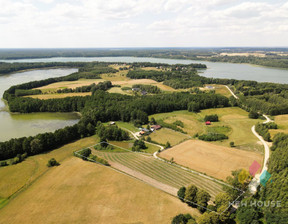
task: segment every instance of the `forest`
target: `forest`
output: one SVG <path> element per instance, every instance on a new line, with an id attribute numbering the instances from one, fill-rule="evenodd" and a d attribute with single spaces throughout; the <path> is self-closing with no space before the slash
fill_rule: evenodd
<path id="1" fill-rule="evenodd" d="M 242 201 L 247 203 L 254 202 L 265 202 L 265 204 L 271 206 L 264 206 L 260 207 L 256 206 L 244 206 L 240 206 L 237 211 L 236 218 L 239 223 L 262 223 L 258 220 L 265 218 L 266 223 L 287 223 L 288 217 L 288 190 L 287 186 L 288 174 L 288 155 L 287 151 L 288 145 L 288 135 L 283 133 L 278 133 L 273 139 L 273 144 L 271 148 L 272 152 L 269 162 L 268 167 L 268 171 L 271 175 L 271 177 L 265 186 L 260 186 L 260 188 L 256 195 L 247 198 Z M 273 204 L 270 202 L 274 202 Z"/>
<path id="2" fill-rule="evenodd" d="M 0 49 L 0 59 L 16 59 L 39 58 L 64 57 L 116 57 L 121 56 L 144 57 L 179 59 L 202 60 L 216 62 L 243 63 L 246 63 L 269 67 L 288 68 L 288 56 L 280 56 L 274 53 L 270 53 L 270 51 L 277 52 L 287 52 L 287 48 L 224 48 L 226 49 L 218 48 L 154 48 L 141 48 L 135 49 L 117 49 L 117 51 L 110 49 L 13 49 Z M 220 53 L 228 51 L 232 53 L 250 52 L 260 51 L 267 52 L 265 57 L 245 56 L 219 56 Z"/>
<path id="3" fill-rule="evenodd" d="M 177 110 L 187 110 L 193 112 L 197 112 L 202 109 L 213 108 L 226 107 L 231 105 L 232 100 L 212 92 L 198 92 L 192 94 L 188 92 L 181 92 L 141 96 L 133 96 L 117 94 L 111 94 L 104 91 L 111 87 L 112 83 L 108 81 L 89 86 L 79 87 L 77 91 L 92 91 L 92 95 L 83 97 L 68 97 L 64 99 L 53 99 L 43 100 L 20 96 L 28 93 L 37 94 L 32 89 L 56 82 L 77 80 L 81 78 L 100 78 L 100 75 L 107 72 L 113 73 L 118 71 L 108 66 L 109 63 L 92 62 L 94 63 L 87 63 L 80 68 L 78 72 L 62 77 L 30 82 L 14 86 L 5 91 L 4 96 L 8 103 L 11 112 L 31 113 L 34 112 L 72 112 L 76 111 L 82 113 L 82 117 L 79 123 L 73 126 L 58 130 L 53 133 L 40 134 L 36 136 L 27 138 L 13 139 L 9 141 L 0 143 L 0 160 L 13 158 L 20 154 L 26 153 L 32 155 L 59 147 L 59 146 L 82 137 L 94 134 L 96 125 L 98 121 L 105 122 L 113 120 L 118 121 L 133 122 L 137 124 L 147 124 L 149 115 L 157 113 L 171 112 Z M 288 113 L 287 96 L 287 85 L 264 83 L 258 83 L 254 81 L 240 81 L 236 80 L 207 78 L 199 76 L 193 65 L 183 65 L 171 66 L 163 64 L 154 64 L 155 67 L 162 66 L 167 68 L 163 71 L 150 71 L 139 69 L 139 67 L 154 66 L 150 63 L 144 63 L 142 66 L 138 63 L 128 64 L 136 68 L 128 72 L 128 76 L 132 78 L 152 78 L 159 81 L 164 80 L 177 80 L 177 77 L 186 78 L 192 77 L 202 83 L 208 83 L 227 84 L 234 85 L 240 98 L 238 105 L 247 110 L 260 111 L 270 114 Z M 243 94 L 243 92 L 250 88 L 261 90 L 265 90 L 264 98 L 259 95 Z M 201 136 L 205 140 L 212 141 L 219 138 L 226 138 L 226 136 Z M 266 134 L 266 125 L 264 129 L 259 124 L 258 132 L 263 129 Z M 266 89 L 273 89 L 273 92 L 269 90 Z"/>

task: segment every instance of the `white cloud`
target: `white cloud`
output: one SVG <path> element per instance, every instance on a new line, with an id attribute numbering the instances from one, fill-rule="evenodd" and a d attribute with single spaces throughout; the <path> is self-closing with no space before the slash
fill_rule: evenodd
<path id="1" fill-rule="evenodd" d="M 0 0 L 0 28 L 1 32 L 0 41 L 0 47 L 105 47 L 138 46 L 184 46 L 211 45 L 216 46 L 225 44 L 225 38 L 228 45 L 268 45 L 287 45 L 285 38 L 288 39 L 287 27 L 288 21 L 288 1 L 272 1 L 212 0 L 118 0 L 10 0 Z M 260 34 L 262 42 L 256 41 Z M 281 36 L 281 38 L 275 38 L 275 34 Z"/>

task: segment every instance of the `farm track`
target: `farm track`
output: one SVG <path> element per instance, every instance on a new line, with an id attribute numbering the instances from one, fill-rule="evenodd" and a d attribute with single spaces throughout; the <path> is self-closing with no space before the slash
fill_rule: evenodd
<path id="1" fill-rule="evenodd" d="M 223 191 L 222 189 L 222 185 L 220 184 L 184 170 L 177 167 L 172 166 L 161 161 L 155 159 L 151 156 L 145 156 L 137 154 L 132 152 L 114 153 L 96 151 L 96 154 L 114 163 L 118 163 L 143 174 L 160 182 L 176 188 L 180 188 L 182 186 L 187 186 L 191 184 L 194 184 L 200 188 L 205 190 L 214 198 L 218 193 Z"/>

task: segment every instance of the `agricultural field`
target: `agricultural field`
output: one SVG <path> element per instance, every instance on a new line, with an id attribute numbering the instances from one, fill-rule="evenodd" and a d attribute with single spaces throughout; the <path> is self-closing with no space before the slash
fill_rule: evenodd
<path id="1" fill-rule="evenodd" d="M 25 191 L 15 198 L 6 206 L 0 210 L 1 223 L 28 223 L 112 223 L 170 223 L 173 217 L 179 213 L 189 213 L 195 217 L 201 215 L 198 211 L 189 207 L 177 198 L 172 196 L 131 177 L 106 167 L 82 160 L 78 158 L 68 158 L 57 167 L 51 168 Z"/>
<path id="2" fill-rule="evenodd" d="M 118 127 L 126 129 L 130 131 L 135 132 L 139 131 L 140 130 L 131 123 L 119 121 L 118 121 L 116 122 L 115 122 Z"/>
<path id="3" fill-rule="evenodd" d="M 176 193 L 178 189 L 182 186 L 187 186 L 191 184 L 194 184 L 210 193 L 213 199 L 219 192 L 222 192 L 222 185 L 214 181 L 177 167 L 156 159 L 152 156 L 148 156 L 137 153 L 131 152 L 116 153 L 110 152 L 103 152 L 94 150 L 92 152 L 109 161 L 109 163 L 114 163 L 118 164 L 123 165 L 123 172 L 125 172 L 125 167 L 138 173 L 134 174 L 135 177 L 141 179 L 143 174 L 147 179 L 147 177 L 157 181 L 162 184 L 164 184 L 175 188 L 174 192 Z"/>
<path id="4" fill-rule="evenodd" d="M 15 165 L 8 166 L 4 167 L 0 167 L 0 174 L 1 178 L 0 185 L 0 198 L 5 199 L 16 196 L 16 193 L 21 190 L 26 188 L 47 172 L 49 170 L 46 165 L 49 159 L 54 158 L 59 162 L 62 163 L 65 159 L 73 157 L 73 151 L 83 147 L 87 147 L 95 144 L 100 140 L 96 135 L 91 137 L 85 138 L 63 146 L 50 152 L 28 157 L 22 162 Z"/>
<path id="5" fill-rule="evenodd" d="M 124 91 L 120 88 L 122 87 L 114 87 L 110 88 L 107 92 L 112 93 L 116 93 L 126 95 L 130 95 L 132 94 L 128 91 Z"/>
<path id="6" fill-rule="evenodd" d="M 206 86 L 211 86 L 215 89 L 212 89 L 216 91 L 214 92 L 217 94 L 223 95 L 229 98 L 229 97 L 233 96 L 232 95 L 228 89 L 223 85 L 211 84 L 205 86 L 208 87 Z"/>
<path id="7" fill-rule="evenodd" d="M 161 130 L 157 130 L 150 134 L 149 136 L 151 137 L 152 141 L 154 141 L 161 144 L 165 145 L 168 141 L 172 146 L 178 144 L 183 141 L 189 138 L 190 137 L 186 135 L 179 132 L 173 131 L 175 130 L 164 128 L 159 129 Z"/>
<path id="8" fill-rule="evenodd" d="M 287 134 L 288 132 L 288 115 L 277 115 L 279 116 L 275 116 L 274 119 L 275 123 L 278 125 L 278 129 L 270 129 L 269 131 L 272 137 L 273 137 L 278 133 L 282 132 Z"/>
<path id="9" fill-rule="evenodd" d="M 54 83 L 44 86 L 37 88 L 34 89 L 39 89 L 44 93 L 53 93 L 59 89 L 71 88 L 74 89 L 78 87 L 91 85 L 92 84 L 94 83 L 97 84 L 100 82 L 107 81 L 103 79 L 78 79 L 80 80 L 72 81 L 63 81 Z"/>
<path id="10" fill-rule="evenodd" d="M 226 180 L 226 177 L 231 175 L 231 171 L 244 168 L 244 169 L 249 170 L 249 167 L 255 159 L 259 164 L 263 164 L 263 156 L 258 153 L 220 146 L 217 146 L 213 144 L 202 141 L 196 140 L 188 140 L 176 146 L 166 150 L 160 153 L 160 157 L 170 160 L 172 157 L 176 163 L 190 168 L 197 171 L 219 179 Z"/>
<path id="11" fill-rule="evenodd" d="M 133 144 L 134 140 L 130 140 L 132 141 L 110 141 L 108 142 L 114 145 L 125 149 L 128 150 L 132 151 Z M 144 149 L 143 152 L 152 154 L 160 149 L 161 148 L 153 144 L 146 142 L 145 141 L 145 145 L 147 146 L 147 149 Z M 116 151 L 118 148 L 115 147 Z M 124 151 L 125 153 L 125 150 L 122 150 L 122 152 Z M 113 151 L 114 153 L 114 150 Z"/>
<path id="12" fill-rule="evenodd" d="M 194 113 L 186 111 L 178 111 L 167 113 L 155 114 L 148 117 L 153 117 L 157 120 L 161 119 L 165 122 L 171 124 L 177 120 L 183 121 L 184 125 L 183 131 L 187 132 L 189 136 L 193 136 L 198 133 L 199 135 L 210 132 L 214 132 L 226 134 L 230 138 L 227 140 L 213 142 L 213 144 L 224 146 L 229 146 L 229 143 L 233 141 L 236 147 L 240 149 L 251 151 L 256 151 L 262 153 L 263 149 L 262 145 L 259 143 L 257 138 L 252 134 L 251 127 L 258 122 L 263 122 L 259 119 L 249 119 L 247 112 L 237 107 L 232 107 L 228 108 L 207 109 L 202 111 L 198 113 Z M 206 127 L 204 120 L 205 115 L 209 115 L 212 114 L 218 114 L 220 122 L 212 122 L 212 125 Z"/>
<path id="13" fill-rule="evenodd" d="M 25 96 L 23 97 L 28 97 L 42 99 L 44 100 L 49 99 L 64 98 L 68 97 L 81 96 L 87 96 L 91 95 L 91 92 L 79 92 L 77 93 L 63 93 L 49 94 L 45 94 L 33 95 Z"/>

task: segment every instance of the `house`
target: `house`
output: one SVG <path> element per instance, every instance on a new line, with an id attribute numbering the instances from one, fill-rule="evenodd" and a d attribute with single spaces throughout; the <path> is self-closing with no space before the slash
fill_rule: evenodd
<path id="1" fill-rule="evenodd" d="M 155 130 L 157 130 L 161 129 L 161 126 L 159 125 L 152 125 L 151 128 Z"/>
<path id="2" fill-rule="evenodd" d="M 143 135 L 147 132 L 143 131 L 140 131 L 139 134 L 141 135 Z"/>
<path id="3" fill-rule="evenodd" d="M 211 125 L 211 122 L 210 121 L 206 121 L 205 124 L 207 125 Z"/>
<path id="4" fill-rule="evenodd" d="M 149 132 L 149 130 L 145 128 L 142 128 L 142 131 L 147 132 Z"/>

